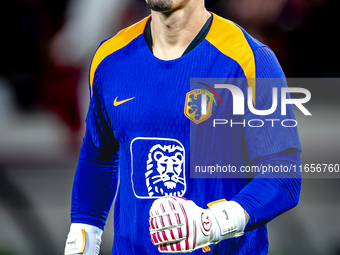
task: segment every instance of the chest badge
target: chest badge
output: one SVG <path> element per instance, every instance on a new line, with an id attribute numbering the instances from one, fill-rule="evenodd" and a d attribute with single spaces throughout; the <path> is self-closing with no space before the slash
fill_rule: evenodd
<path id="1" fill-rule="evenodd" d="M 186 98 L 185 102 L 184 111 L 185 116 L 195 123 L 198 124 L 210 118 L 212 113 L 213 100 L 209 94 L 204 90 L 200 89 L 194 89 L 186 94 Z"/>

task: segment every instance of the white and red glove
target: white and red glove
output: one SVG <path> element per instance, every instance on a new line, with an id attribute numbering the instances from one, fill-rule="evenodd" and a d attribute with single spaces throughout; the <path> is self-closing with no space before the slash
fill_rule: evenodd
<path id="1" fill-rule="evenodd" d="M 222 240 L 230 238 L 242 236 L 246 223 L 246 214 L 242 207 L 237 203 L 233 201 L 219 200 L 208 204 L 209 209 L 204 209 L 198 206 L 192 201 L 179 197 L 167 196 L 155 200 L 151 206 L 149 219 L 151 240 L 153 244 L 158 245 L 159 252 L 178 253 L 191 252 L 202 247 L 204 252 L 211 251 L 208 245 L 217 243 Z"/>
<path id="2" fill-rule="evenodd" d="M 74 255 L 78 254 L 89 255 L 98 255 L 100 250 L 101 238 L 103 231 L 98 227 L 86 224 L 76 223 L 72 223 L 70 227 L 70 231 L 67 238 L 65 246 L 64 255 Z"/>

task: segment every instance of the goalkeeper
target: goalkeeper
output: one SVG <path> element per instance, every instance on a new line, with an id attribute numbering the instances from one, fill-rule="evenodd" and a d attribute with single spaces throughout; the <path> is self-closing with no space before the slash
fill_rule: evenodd
<path id="1" fill-rule="evenodd" d="M 287 127 L 266 125 L 254 128 L 243 125 L 245 121 L 254 117 L 246 106 L 244 115 L 233 115 L 233 101 L 231 93 L 227 89 L 216 91 L 221 105 L 211 104 L 211 96 L 204 114 L 199 103 L 193 108 L 194 101 L 202 98 L 203 90 L 190 88 L 190 78 L 213 78 L 218 77 L 250 79 L 257 78 L 256 83 L 240 84 L 239 88 L 247 95 L 247 85 L 253 89 L 253 102 L 258 110 L 271 109 L 272 86 L 265 78 L 279 78 L 278 87 L 287 87 L 284 74 L 273 52 L 234 23 L 205 10 L 203 0 L 146 0 L 152 15 L 103 41 L 98 48 L 92 60 L 89 76 L 90 103 L 86 120 L 86 130 L 74 179 L 71 212 L 71 225 L 65 248 L 65 255 L 78 254 L 92 255 L 99 254 L 101 238 L 109 211 L 114 200 L 114 238 L 112 254 L 149 254 L 190 252 L 198 254 L 211 250 L 211 254 L 268 254 L 267 222 L 298 204 L 301 185 L 300 174 L 291 172 L 285 173 L 242 176 L 235 178 L 190 179 L 190 158 L 214 160 L 235 166 L 258 165 L 280 165 L 287 166 L 300 164 L 300 146 L 297 127 Z M 223 119 L 227 118 L 238 124 L 228 128 L 215 127 L 214 132 L 200 132 L 205 143 L 200 153 L 191 147 L 192 125 L 198 130 L 212 124 L 213 119 Z M 295 119 L 293 109 L 289 104 L 285 119 Z M 279 108 L 271 114 L 270 119 L 282 120 Z M 256 116 L 256 118 L 265 120 L 266 116 Z"/>

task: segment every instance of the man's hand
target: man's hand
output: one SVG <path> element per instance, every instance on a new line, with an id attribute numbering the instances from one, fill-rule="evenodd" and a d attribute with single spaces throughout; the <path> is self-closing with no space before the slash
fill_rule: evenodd
<path id="1" fill-rule="evenodd" d="M 221 200 L 207 204 L 211 209 L 204 209 L 198 206 L 193 202 L 179 197 L 168 196 L 155 200 L 150 210 L 150 216 L 149 220 L 150 228 L 150 234 L 152 242 L 157 245 L 160 252 L 176 253 L 191 252 L 202 247 L 204 251 L 210 251 L 209 245 L 225 239 L 241 236 L 245 227 L 245 214 L 241 206 L 235 202 L 228 202 L 225 200 Z"/>
<path id="2" fill-rule="evenodd" d="M 78 254 L 89 255 L 98 255 L 99 253 L 102 233 L 103 231 L 97 227 L 88 224 L 72 223 L 70 229 L 70 231 L 67 238 L 64 253 L 66 255 L 74 255 Z"/>

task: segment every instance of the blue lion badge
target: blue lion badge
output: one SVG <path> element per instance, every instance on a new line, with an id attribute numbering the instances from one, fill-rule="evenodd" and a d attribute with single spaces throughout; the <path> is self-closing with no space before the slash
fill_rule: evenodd
<path id="1" fill-rule="evenodd" d="M 131 158 L 131 168 L 132 172 L 131 176 L 132 186 L 135 196 L 139 198 L 156 198 L 169 195 L 182 197 L 186 190 L 185 165 L 185 150 L 182 144 L 178 140 L 167 138 L 139 137 L 133 139 L 130 146 Z"/>

